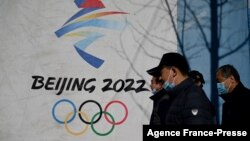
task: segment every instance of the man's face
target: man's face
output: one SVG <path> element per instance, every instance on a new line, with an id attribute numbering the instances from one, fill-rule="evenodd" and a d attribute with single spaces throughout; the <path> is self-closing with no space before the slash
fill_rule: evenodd
<path id="1" fill-rule="evenodd" d="M 216 74 L 216 77 L 217 83 L 223 83 L 224 82 L 225 87 L 230 90 L 228 91 L 230 92 L 231 81 L 231 77 L 233 76 L 230 76 L 227 78 L 224 77 L 222 72 L 218 71 Z"/>
<path id="2" fill-rule="evenodd" d="M 161 77 L 164 82 L 168 80 L 169 81 L 168 79 L 170 79 L 170 75 L 169 77 L 171 69 L 166 67 L 163 67 L 161 71 Z"/>
<path id="3" fill-rule="evenodd" d="M 152 91 L 154 89 L 158 91 L 159 90 L 162 88 L 162 84 L 161 83 L 157 83 L 156 79 L 158 79 L 156 77 L 152 77 L 150 86 Z"/>

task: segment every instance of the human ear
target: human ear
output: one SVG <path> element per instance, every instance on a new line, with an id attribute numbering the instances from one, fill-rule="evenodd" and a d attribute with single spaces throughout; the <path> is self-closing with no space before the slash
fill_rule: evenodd
<path id="1" fill-rule="evenodd" d="M 231 82 L 235 82 L 235 79 L 233 75 L 229 76 L 230 83 Z"/>
<path id="2" fill-rule="evenodd" d="M 173 77 L 175 77 L 177 75 L 177 71 L 175 67 L 173 67 L 170 71 L 172 70 Z"/>

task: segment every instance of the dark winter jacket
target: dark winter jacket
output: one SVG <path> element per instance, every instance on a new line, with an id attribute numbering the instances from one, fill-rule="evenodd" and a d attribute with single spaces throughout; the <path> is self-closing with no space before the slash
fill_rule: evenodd
<path id="1" fill-rule="evenodd" d="M 187 79 L 183 81 L 172 89 L 166 92 L 170 95 L 171 103 L 167 115 L 166 114 L 165 124 L 170 125 L 202 125 L 215 124 L 215 114 L 214 109 L 211 103 L 207 97 L 205 93 L 200 87 L 196 86 L 191 78 L 187 78 Z"/>
<path id="2" fill-rule="evenodd" d="M 161 90 L 152 96 L 150 97 L 153 101 L 153 109 L 150 120 L 150 125 L 163 125 L 165 120 L 166 115 L 169 107 L 169 96 L 163 88 L 162 90 Z"/>
<path id="3" fill-rule="evenodd" d="M 250 127 L 250 90 L 248 89 L 240 82 L 231 93 L 219 95 L 223 98 L 224 102 L 225 101 L 223 105 L 222 114 L 222 125 L 227 125 L 225 126 L 231 125 L 236 126 L 234 125 L 241 126 L 245 126 Z"/>

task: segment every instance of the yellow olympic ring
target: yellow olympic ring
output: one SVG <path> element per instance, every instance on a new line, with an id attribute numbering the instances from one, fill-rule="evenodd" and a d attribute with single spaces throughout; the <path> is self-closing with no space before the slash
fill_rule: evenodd
<path id="1" fill-rule="evenodd" d="M 64 123 L 66 129 L 68 133 L 69 133 L 76 136 L 83 135 L 87 130 L 89 125 L 87 123 L 86 126 L 83 130 L 79 132 L 75 132 L 71 131 L 72 130 L 68 127 L 68 123 L 67 122 L 71 116 L 72 116 L 74 112 L 73 111 L 69 113 L 66 117 Z M 77 112 L 82 115 L 88 122 L 89 120 L 89 119 L 88 115 L 80 111 Z"/>

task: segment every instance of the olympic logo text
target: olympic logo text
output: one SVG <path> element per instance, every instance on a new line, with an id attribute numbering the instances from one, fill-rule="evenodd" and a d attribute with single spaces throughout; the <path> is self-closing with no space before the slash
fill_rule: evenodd
<path id="1" fill-rule="evenodd" d="M 75 105 L 71 100 L 65 99 L 61 99 L 55 103 L 52 109 L 52 114 L 53 118 L 56 122 L 60 124 L 64 124 L 66 131 L 72 135 L 78 136 L 79 135 L 83 135 L 88 129 L 89 125 L 90 125 L 93 132 L 97 135 L 102 136 L 106 136 L 110 134 L 114 129 L 115 125 L 119 125 L 125 122 L 128 116 L 128 109 L 126 105 L 121 101 L 117 100 L 110 101 L 105 107 L 104 110 L 102 109 L 101 104 L 94 100 L 87 100 L 82 103 L 81 104 L 79 107 L 78 112 Z M 116 103 L 120 105 L 124 108 L 125 112 L 125 116 L 119 121 L 115 121 L 114 117 L 109 113 L 111 112 L 107 112 L 109 107 L 115 103 Z M 72 106 L 73 110 L 67 114 L 64 120 L 59 119 L 56 115 L 57 108 L 59 104 L 63 104 L 61 103 L 68 103 Z M 112 125 L 111 129 L 109 131 L 102 133 L 96 130 L 96 129 L 94 126 L 94 124 L 98 122 L 101 119 L 102 115 L 103 113 L 105 118 L 105 119 L 108 123 Z M 68 124 L 72 122 L 75 119 L 76 115 L 77 113 L 79 117 L 82 122 L 86 124 L 86 125 L 82 130 L 78 132 L 73 131 L 71 130 Z M 96 104 L 100 111 L 95 113 L 92 117 L 93 118 L 89 118 L 89 117 L 82 109 L 84 105 L 89 104 L 87 103 L 91 103 Z"/>

